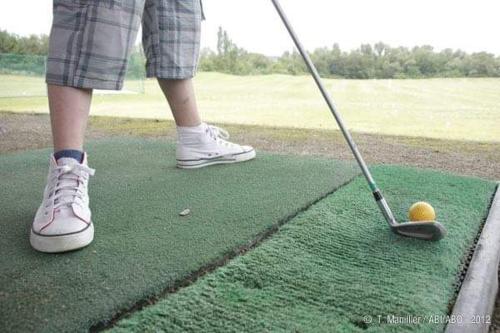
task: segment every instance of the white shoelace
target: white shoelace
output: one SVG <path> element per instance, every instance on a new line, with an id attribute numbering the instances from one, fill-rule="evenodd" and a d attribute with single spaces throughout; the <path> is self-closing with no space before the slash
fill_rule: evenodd
<path id="1" fill-rule="evenodd" d="M 211 125 L 207 125 L 207 131 L 210 135 L 211 137 L 215 139 L 219 138 L 224 140 L 228 140 L 230 137 L 229 133 L 225 130 L 219 127 Z"/>
<path id="2" fill-rule="evenodd" d="M 53 209 L 59 209 L 63 207 L 70 207 L 73 203 L 80 204 L 84 201 L 85 194 L 84 192 L 86 184 L 90 176 L 95 175 L 95 170 L 84 165 L 74 163 L 76 164 L 59 166 L 54 169 L 51 176 L 50 184 L 53 184 L 49 191 L 49 198 L 53 198 L 54 204 Z"/>
<path id="3" fill-rule="evenodd" d="M 207 125 L 207 133 L 219 144 L 224 145 L 229 147 L 233 147 L 236 146 L 236 145 L 228 141 L 227 141 L 230 137 L 229 133 L 225 130 L 219 127 L 211 125 Z"/>

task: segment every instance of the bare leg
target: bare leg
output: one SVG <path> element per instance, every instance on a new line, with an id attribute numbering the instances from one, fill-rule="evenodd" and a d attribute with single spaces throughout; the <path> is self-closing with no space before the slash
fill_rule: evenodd
<path id="1" fill-rule="evenodd" d="M 92 90 L 86 89 L 81 89 L 52 85 L 48 85 L 48 93 L 53 139 L 54 151 L 58 151 L 67 149 L 82 150 L 89 112 L 92 94 Z"/>
<path id="2" fill-rule="evenodd" d="M 201 119 L 198 111 L 194 89 L 191 79 L 176 80 L 158 79 L 159 84 L 169 104 L 177 126 L 186 127 L 193 127 L 201 124 Z"/>

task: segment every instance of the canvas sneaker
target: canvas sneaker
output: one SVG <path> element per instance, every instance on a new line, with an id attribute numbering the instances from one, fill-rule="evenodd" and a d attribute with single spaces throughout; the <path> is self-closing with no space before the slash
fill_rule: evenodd
<path id="1" fill-rule="evenodd" d="M 202 124 L 201 132 L 189 140 L 189 144 L 178 139 L 176 155 L 177 163 L 178 168 L 190 169 L 205 167 L 210 165 L 219 164 L 227 164 L 241 162 L 250 160 L 256 158 L 256 153 L 253 147 L 240 145 L 227 141 L 230 138 L 228 132 L 221 128 L 212 125 Z"/>
<path id="2" fill-rule="evenodd" d="M 91 212 L 89 208 L 89 200 L 87 187 L 89 178 L 95 171 L 88 167 L 86 153 L 81 164 L 73 158 L 62 158 L 57 161 L 51 155 L 47 183 L 43 195 L 43 201 L 36 213 L 32 226 L 30 236 L 30 242 L 33 248 L 42 252 L 53 253 L 64 252 L 83 248 L 93 241 L 94 229 L 91 219 Z"/>

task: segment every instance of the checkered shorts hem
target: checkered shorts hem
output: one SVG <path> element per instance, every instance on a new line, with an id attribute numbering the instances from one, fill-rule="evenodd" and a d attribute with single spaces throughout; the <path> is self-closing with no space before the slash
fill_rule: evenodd
<path id="1" fill-rule="evenodd" d="M 173 68 L 161 69 L 156 66 L 147 66 L 146 71 L 146 75 L 148 78 L 171 79 L 189 79 L 193 78 L 196 74 L 197 70 L 195 67 L 181 68 L 177 67 Z"/>
<path id="2" fill-rule="evenodd" d="M 52 85 L 71 87 L 75 88 L 88 89 L 111 90 L 121 90 L 123 87 L 123 82 L 112 81 L 102 80 L 94 80 L 86 78 L 75 77 L 74 78 L 65 80 L 60 77 L 59 78 L 51 77 L 46 77 L 46 83 Z"/>

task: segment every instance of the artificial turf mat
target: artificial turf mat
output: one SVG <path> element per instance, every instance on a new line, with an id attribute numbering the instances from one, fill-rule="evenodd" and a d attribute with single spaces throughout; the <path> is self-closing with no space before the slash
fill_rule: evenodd
<path id="1" fill-rule="evenodd" d="M 438 243 L 403 238 L 391 233 L 383 221 L 361 177 L 327 197 L 293 219 L 276 234 L 258 247 L 176 293 L 120 322 L 113 328 L 114 332 L 407 332 L 441 332 L 445 325 L 443 316 L 449 315 L 449 305 L 454 300 L 458 276 L 462 269 L 464 260 L 486 216 L 495 187 L 493 183 L 480 180 L 448 175 L 442 173 L 395 167 L 376 167 L 374 172 L 400 220 L 405 218 L 405 208 L 418 199 L 425 199 L 433 203 L 440 219 L 448 229 L 449 235 Z M 395 323 L 411 319 L 421 321 L 415 324 Z"/>
<path id="2" fill-rule="evenodd" d="M 2 231 L 0 239 L 0 332 L 33 332 L 86 331 L 93 325 L 110 318 L 119 311 L 129 308 L 139 301 L 158 294 L 208 264 L 222 258 L 236 248 L 250 243 L 260 234 L 288 218 L 356 176 L 358 172 L 354 165 L 320 158 L 304 158 L 260 153 L 257 160 L 233 166 L 219 166 L 191 171 L 175 169 L 174 145 L 160 140 L 128 139 L 120 138 L 88 144 L 90 166 L 97 169 L 96 176 L 91 179 L 90 191 L 96 235 L 94 243 L 84 250 L 61 255 L 50 255 L 38 253 L 31 249 L 28 238 L 31 221 L 40 202 L 47 171 L 49 150 L 42 150 L 0 156 L 0 191 L 2 195 L 0 206 L 0 226 Z M 192 209 L 189 217 L 180 218 L 179 213 L 186 208 Z"/>

